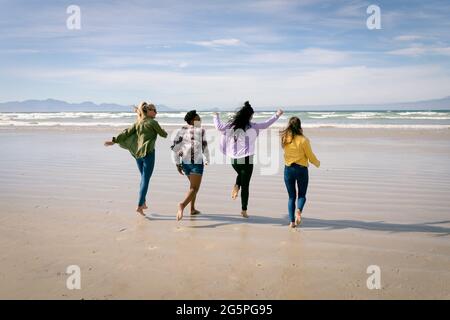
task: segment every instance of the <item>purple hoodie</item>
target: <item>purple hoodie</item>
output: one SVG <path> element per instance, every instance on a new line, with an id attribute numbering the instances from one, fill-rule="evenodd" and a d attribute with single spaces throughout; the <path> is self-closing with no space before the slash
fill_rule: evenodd
<path id="1" fill-rule="evenodd" d="M 259 130 L 266 129 L 279 119 L 279 116 L 275 113 L 272 117 L 263 122 L 257 123 L 251 122 L 249 128 L 245 132 L 242 130 L 238 130 L 234 131 L 231 127 L 230 123 L 223 123 L 217 114 L 213 116 L 214 125 L 222 134 L 220 144 L 222 153 L 234 159 L 243 158 L 255 154 L 255 143 L 259 134 Z"/>

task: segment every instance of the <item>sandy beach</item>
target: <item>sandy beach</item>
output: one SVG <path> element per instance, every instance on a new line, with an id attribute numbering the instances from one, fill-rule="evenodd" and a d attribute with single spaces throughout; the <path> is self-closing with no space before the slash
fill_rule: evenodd
<path id="1" fill-rule="evenodd" d="M 138 216 L 135 210 L 139 181 L 138 171 L 134 160 L 127 151 L 116 146 L 107 148 L 102 143 L 120 132 L 120 128 L 3 128 L 0 132 L 0 299 L 450 299 L 450 140 L 450 130 L 356 129 L 308 129 L 304 132 L 311 140 L 314 151 L 322 163 L 321 169 L 310 167 L 310 182 L 302 227 L 292 230 L 288 228 L 287 195 L 283 180 L 282 154 L 279 146 L 272 145 L 270 162 L 276 169 L 273 174 L 264 174 L 264 164 L 256 165 L 250 188 L 249 220 L 240 217 L 240 203 L 229 198 L 235 175 L 230 165 L 214 163 L 206 167 L 197 205 L 202 214 L 192 218 L 187 211 L 182 221 L 176 222 L 176 204 L 183 198 L 188 186 L 187 179 L 179 175 L 170 160 L 170 139 L 158 139 L 156 146 L 156 164 L 149 188 L 147 217 Z M 68 290 L 66 268 L 77 264 L 81 270 L 81 290 Z M 368 290 L 366 268 L 376 264 L 381 270 L 381 289 Z"/>

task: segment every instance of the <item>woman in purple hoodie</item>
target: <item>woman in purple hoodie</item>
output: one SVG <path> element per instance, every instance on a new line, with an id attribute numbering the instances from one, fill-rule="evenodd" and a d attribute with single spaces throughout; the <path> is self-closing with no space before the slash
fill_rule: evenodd
<path id="1" fill-rule="evenodd" d="M 213 118 L 215 127 L 222 133 L 221 145 L 221 149 L 223 153 L 231 158 L 233 169 L 237 172 L 236 182 L 232 190 L 232 199 L 236 199 L 241 189 L 241 203 L 242 207 L 241 216 L 248 218 L 247 210 L 249 194 L 249 187 L 253 169 L 253 158 L 255 151 L 255 144 L 260 130 L 268 128 L 271 125 L 284 113 L 280 108 L 270 119 L 260 123 L 251 122 L 254 112 L 253 108 L 247 100 L 244 105 L 234 116 L 228 123 L 222 123 L 217 112 Z"/>

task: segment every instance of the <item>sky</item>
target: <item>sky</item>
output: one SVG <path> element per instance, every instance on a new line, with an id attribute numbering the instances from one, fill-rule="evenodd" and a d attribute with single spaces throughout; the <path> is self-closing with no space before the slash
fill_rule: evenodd
<path id="1" fill-rule="evenodd" d="M 76 103 L 86 101 L 101 103 L 135 104 L 143 100 L 174 107 L 208 107 L 229 108 L 250 100 L 253 106 L 270 107 L 284 107 L 327 105 L 381 104 L 442 98 L 450 95 L 450 1 L 428 0 L 369 1 L 287 0 L 201 0 L 197 1 L 177 0 L 152 1 L 136 0 L 121 1 L 111 0 L 94 1 L 0 0 L 0 102 L 52 98 Z M 366 11 L 371 4 L 380 7 L 381 29 L 368 29 L 366 20 L 373 14 Z M 66 9 L 72 4 L 80 8 L 80 29 L 67 28 L 67 21 L 73 14 Z"/>

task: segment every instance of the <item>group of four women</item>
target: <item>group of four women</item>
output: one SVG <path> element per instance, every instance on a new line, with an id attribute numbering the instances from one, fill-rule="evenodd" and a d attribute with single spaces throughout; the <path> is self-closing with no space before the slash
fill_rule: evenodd
<path id="1" fill-rule="evenodd" d="M 250 180 L 253 172 L 253 159 L 255 152 L 255 144 L 260 131 L 269 127 L 280 118 L 284 111 L 280 109 L 264 122 L 252 122 L 254 111 L 248 100 L 234 115 L 228 122 L 222 122 L 217 112 L 213 118 L 214 124 L 221 134 L 220 148 L 225 155 L 231 158 L 232 167 L 237 173 L 236 180 L 231 193 L 232 199 L 236 199 L 241 192 L 241 216 L 248 218 L 247 209 L 248 205 Z M 304 137 L 300 119 L 296 117 L 291 117 L 286 128 L 280 132 L 285 161 L 284 178 L 288 194 L 288 208 L 290 223 L 290 227 L 294 228 L 301 223 L 301 217 L 306 200 L 306 195 L 308 183 L 308 166 L 310 162 L 319 168 L 320 162 L 313 153 L 308 137 Z M 187 125 L 178 130 L 171 147 L 174 162 L 179 173 L 188 177 L 190 184 L 189 190 L 184 200 L 178 204 L 177 220 L 181 220 L 186 207 L 190 204 L 190 215 L 197 215 L 201 213 L 195 208 L 196 197 L 200 187 L 204 168 L 210 161 L 210 157 L 205 132 L 201 125 L 201 118 L 195 110 L 191 110 L 186 115 L 184 119 Z M 136 109 L 138 115 L 137 120 L 131 127 L 124 130 L 110 141 L 105 142 L 106 146 L 117 144 L 130 151 L 136 161 L 141 177 L 138 206 L 136 211 L 143 216 L 146 208 L 146 196 L 155 161 L 155 142 L 158 135 L 165 138 L 168 134 L 155 119 L 157 112 L 155 105 L 142 101 Z"/>

